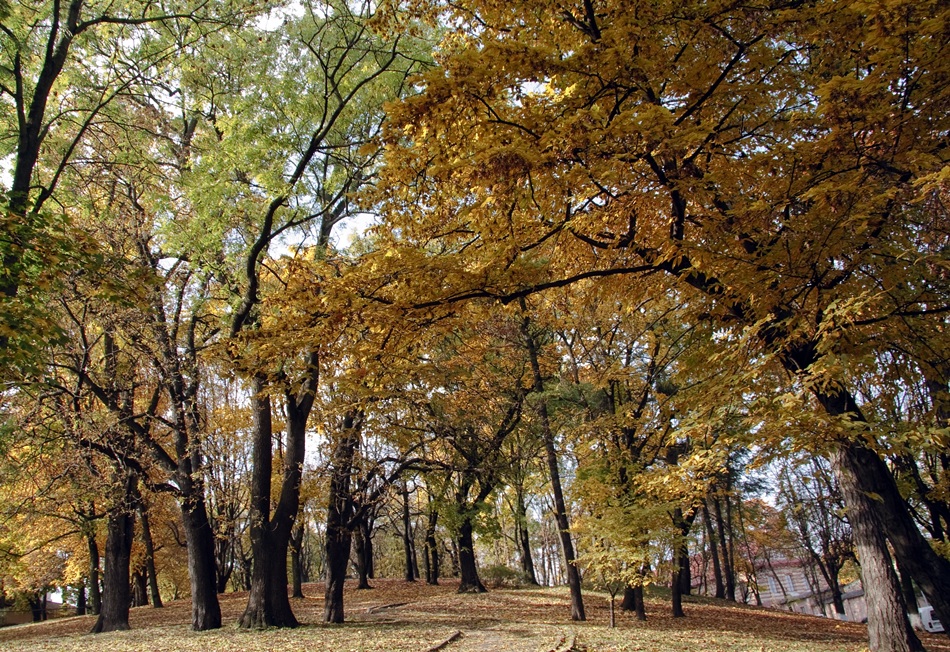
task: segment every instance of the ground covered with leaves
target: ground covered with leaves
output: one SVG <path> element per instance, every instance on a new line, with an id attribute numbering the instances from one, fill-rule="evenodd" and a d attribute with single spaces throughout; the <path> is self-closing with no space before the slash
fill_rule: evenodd
<path id="1" fill-rule="evenodd" d="M 662 595 L 648 598 L 648 621 L 639 623 L 631 615 L 619 613 L 616 629 L 608 628 L 608 601 L 604 594 L 586 593 L 587 623 L 569 622 L 569 597 L 565 589 L 498 589 L 482 595 L 458 595 L 455 582 L 447 581 L 437 587 L 394 580 L 376 580 L 373 590 L 357 591 L 354 583 L 346 589 L 347 624 L 322 625 L 322 584 L 306 585 L 306 598 L 293 601 L 294 611 L 304 625 L 294 630 L 245 631 L 235 625 L 246 603 L 246 592 L 221 595 L 225 627 L 213 632 L 190 631 L 190 603 L 186 600 L 172 602 L 162 609 L 135 608 L 130 615 L 131 631 L 96 635 L 87 634 L 95 619 L 91 615 L 0 629 L 0 649 L 10 651 L 58 650 L 62 652 L 104 650 L 115 652 L 133 650 L 218 652 L 231 650 L 299 652 L 303 650 L 361 651 L 366 650 L 420 652 L 440 649 L 450 652 L 490 651 L 523 652 L 600 650 L 668 652 L 694 650 L 753 652 L 780 650 L 784 652 L 861 651 L 868 647 L 865 626 L 697 598 L 687 601 L 687 619 L 672 619 Z M 929 651 L 950 652 L 950 638 L 925 634 L 924 641 Z"/>

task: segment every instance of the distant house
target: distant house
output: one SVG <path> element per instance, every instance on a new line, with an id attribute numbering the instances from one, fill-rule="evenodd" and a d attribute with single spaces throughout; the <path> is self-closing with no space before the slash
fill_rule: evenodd
<path id="1" fill-rule="evenodd" d="M 0 608 L 0 627 L 30 623 L 34 621 L 33 612 L 29 609 L 17 609 L 13 607 Z M 64 605 L 58 602 L 47 600 L 46 605 L 47 618 L 51 619 L 69 614 L 64 609 Z"/>

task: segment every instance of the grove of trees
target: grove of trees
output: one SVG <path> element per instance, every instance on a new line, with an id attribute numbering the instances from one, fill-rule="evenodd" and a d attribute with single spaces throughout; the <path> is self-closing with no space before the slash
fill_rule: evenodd
<path id="1" fill-rule="evenodd" d="M 600 588 L 644 619 L 644 585 L 669 586 L 673 616 L 689 617 L 682 597 L 698 589 L 724 599 L 758 603 L 775 556 L 799 559 L 815 592 L 829 588 L 828 616 L 844 617 L 844 585 L 859 574 L 865 591 L 871 651 L 923 650 L 910 621 L 920 594 L 950 623 L 950 211 L 950 6 L 938 1 L 764 0 L 756 2 L 391 0 L 0 0 L 0 181 L 4 198 L 0 234 L 0 605 L 25 604 L 41 619 L 47 594 L 58 590 L 82 613 L 98 613 L 95 632 L 128 629 L 129 607 L 190 596 L 195 631 L 222 627 L 219 592 L 248 590 L 241 628 L 296 627 L 292 602 L 306 581 L 325 580 L 325 621 L 345 622 L 343 583 L 354 576 L 362 589 L 383 575 L 433 583 L 459 576 L 460 591 L 483 592 L 495 582 L 568 584 L 572 607 L 564 619 L 585 620 L 585 590 Z"/>

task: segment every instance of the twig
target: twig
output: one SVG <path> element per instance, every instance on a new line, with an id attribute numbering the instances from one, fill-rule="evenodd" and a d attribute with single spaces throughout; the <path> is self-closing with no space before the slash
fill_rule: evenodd
<path id="1" fill-rule="evenodd" d="M 436 652 L 448 646 L 448 645 L 462 637 L 463 635 L 461 631 L 457 630 L 445 640 L 432 647 L 428 648 L 425 652 Z"/>

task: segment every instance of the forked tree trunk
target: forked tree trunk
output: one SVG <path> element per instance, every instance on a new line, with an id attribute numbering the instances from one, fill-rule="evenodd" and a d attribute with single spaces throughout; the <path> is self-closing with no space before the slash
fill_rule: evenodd
<path id="1" fill-rule="evenodd" d="M 873 523 L 873 527 L 854 528 L 855 546 L 873 551 L 879 546 L 873 534 L 886 536 L 901 564 L 906 568 L 932 605 L 937 616 L 942 622 L 950 622 L 950 561 L 938 555 L 918 529 L 898 488 L 891 471 L 876 452 L 861 442 L 848 439 L 841 441 L 832 456 L 834 473 L 840 485 L 849 485 L 849 493 L 843 493 L 850 518 L 855 518 Z M 877 614 L 869 613 L 869 627 L 894 636 L 880 641 L 881 649 L 914 649 L 919 643 L 911 630 L 904 609 L 898 614 L 892 609 L 882 607 Z M 866 428 L 870 426 L 851 393 L 842 387 L 829 387 L 812 384 L 812 392 L 829 416 L 849 419 L 854 426 Z M 792 373 L 806 372 L 819 357 L 814 345 L 805 344 L 785 353 L 782 364 Z M 890 584 L 880 581 L 883 575 L 870 584 L 864 583 L 865 593 L 891 592 Z M 886 606 L 893 602 L 892 595 L 884 594 L 869 599 Z M 888 624 L 871 623 L 871 618 L 889 617 L 897 620 Z M 907 630 L 913 638 L 898 636 Z"/>
<path id="2" fill-rule="evenodd" d="M 685 523 L 681 508 L 676 507 L 672 515 L 673 522 L 677 532 L 677 537 L 673 545 L 674 556 L 671 582 L 672 604 L 672 617 L 677 618 L 686 617 L 682 606 L 683 582 L 681 577 L 684 559 L 688 562 L 688 551 L 686 545 L 686 538 L 689 528 Z"/>
<path id="3" fill-rule="evenodd" d="M 250 535 L 253 561 L 250 593 L 247 606 L 239 622 L 239 627 L 259 629 L 270 627 L 296 627 L 298 623 L 291 609 L 287 589 L 287 576 L 286 563 L 289 540 L 289 529 L 284 537 L 272 524 L 270 509 L 273 455 L 272 442 L 271 399 L 266 393 L 267 379 L 261 376 L 254 376 L 251 387 L 254 416 L 254 438 L 252 448 L 253 461 Z"/>
<path id="4" fill-rule="evenodd" d="M 459 528 L 458 541 L 458 549 L 460 580 L 459 593 L 483 593 L 487 590 L 479 579 L 473 543 L 473 525 L 469 516 L 465 516 Z"/>
<path id="5" fill-rule="evenodd" d="M 870 652 L 919 652 L 924 650 L 909 622 L 904 601 L 880 523 L 875 515 L 877 508 L 874 499 L 862 492 L 854 474 L 861 471 L 853 467 L 845 446 L 835 451 L 831 459 L 843 495 L 849 508 L 848 517 L 854 533 L 856 551 L 860 564 L 860 570 L 867 605 Z"/>
<path id="6" fill-rule="evenodd" d="M 732 532 L 727 532 L 725 521 L 722 512 L 721 503 L 718 497 L 713 497 L 712 499 L 719 539 L 719 546 L 722 553 L 722 573 L 724 578 L 725 588 L 724 597 L 731 601 L 735 601 L 735 568 L 729 554 L 730 547 L 727 538 L 732 536 Z"/>
<path id="7" fill-rule="evenodd" d="M 124 500 L 119 506 L 110 511 L 107 520 L 107 536 L 103 577 L 103 587 L 101 607 L 98 618 L 91 631 L 93 633 L 129 630 L 129 611 L 131 602 L 130 587 L 130 564 L 134 530 L 134 512 Z M 130 496 L 132 479 L 127 477 L 126 497 Z"/>

